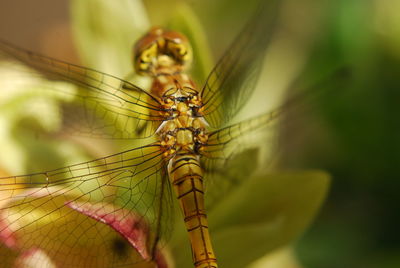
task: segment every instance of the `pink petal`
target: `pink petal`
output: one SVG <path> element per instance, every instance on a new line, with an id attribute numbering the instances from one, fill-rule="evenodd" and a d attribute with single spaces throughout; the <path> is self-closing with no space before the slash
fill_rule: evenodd
<path id="1" fill-rule="evenodd" d="M 13 250 L 19 250 L 18 242 L 19 238 L 16 234 L 16 230 L 18 230 L 18 223 L 11 224 L 7 219 L 9 209 L 13 209 L 14 204 L 18 206 L 18 201 L 25 201 L 27 198 L 38 199 L 50 197 L 62 197 L 65 206 L 71 208 L 75 211 L 87 216 L 112 228 L 128 241 L 133 248 L 137 251 L 144 260 L 151 260 L 151 255 L 148 250 L 148 237 L 150 230 L 148 225 L 142 216 L 134 212 L 116 207 L 110 204 L 102 203 L 93 204 L 95 203 L 71 201 L 64 202 L 73 198 L 68 197 L 69 193 L 66 196 L 66 190 L 58 187 L 50 187 L 38 189 L 29 189 L 21 192 L 8 199 L 7 202 L 1 204 L 0 211 L 0 243 Z M 36 263 L 40 260 L 39 267 L 51 267 L 55 267 L 53 263 L 43 249 L 32 249 L 26 251 L 18 257 L 18 261 L 15 263 L 17 267 L 38 267 L 37 265 L 30 266 L 35 259 Z M 159 268 L 168 268 L 167 260 L 163 252 L 157 249 L 154 257 L 154 261 Z"/>
<path id="2" fill-rule="evenodd" d="M 144 221 L 143 217 L 125 209 L 119 209 L 109 204 L 96 203 L 98 204 L 76 202 L 69 202 L 65 204 L 75 210 L 94 219 L 111 227 L 125 238 L 139 253 L 143 259 L 148 260 L 151 258 L 147 249 L 147 237 L 149 233 L 149 226 Z"/>
<path id="3" fill-rule="evenodd" d="M 161 250 L 157 249 L 156 252 L 155 257 L 155 261 L 157 265 L 157 268 L 168 268 L 168 264 L 166 259 L 164 255 L 162 254 Z"/>
<path id="4" fill-rule="evenodd" d="M 1 204 L 0 209 L 0 243 L 2 243 L 7 247 L 11 249 L 18 249 L 18 240 L 14 230 L 12 229 L 16 229 L 16 225 L 12 226 L 15 228 L 11 228 L 11 225 L 7 218 L 9 206 L 13 203 L 28 198 L 43 198 L 49 196 L 55 195 L 56 194 L 61 195 L 66 191 L 62 189 L 55 187 L 45 188 L 31 189 L 23 191 L 16 195 L 11 197 Z"/>
<path id="5" fill-rule="evenodd" d="M 9 227 L 9 224 L 6 219 L 2 213 L 0 213 L 0 242 L 4 244 L 7 247 L 11 249 L 17 249 L 17 236 L 16 236 L 14 231 Z"/>

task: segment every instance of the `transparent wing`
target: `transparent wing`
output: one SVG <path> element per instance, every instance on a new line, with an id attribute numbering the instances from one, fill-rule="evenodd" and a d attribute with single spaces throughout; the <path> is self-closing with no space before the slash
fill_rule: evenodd
<path id="1" fill-rule="evenodd" d="M 340 68 L 313 85 L 296 91 L 278 108 L 272 111 L 220 129 L 210 133 L 208 141 L 204 148 L 202 159 L 202 164 L 206 172 L 207 194 L 207 204 L 214 206 L 224 193 L 248 178 L 255 172 L 261 168 L 268 168 L 278 159 L 283 150 L 279 139 L 282 131 L 294 133 L 301 128 L 312 126 L 312 121 L 305 125 L 300 125 L 295 121 L 302 115 L 318 114 L 318 104 L 324 99 L 332 94 L 338 94 L 340 90 L 344 88 L 346 83 L 349 81 L 348 70 Z M 288 142 L 294 145 L 296 141 L 292 140 Z M 294 81 L 295 87 L 299 81 Z M 218 188 L 218 192 L 213 190 Z"/>
<path id="2" fill-rule="evenodd" d="M 156 258 L 161 234 L 167 230 L 168 222 L 164 222 L 169 216 L 171 204 L 168 182 L 163 174 L 164 164 L 159 145 L 150 144 L 103 158 L 46 172 L 27 175 L 0 178 L 0 258 L 6 262 L 13 259 L 6 254 L 5 249 L 9 248 L 24 255 L 34 249 L 39 249 L 47 254 L 57 267 L 118 267 Z M 35 260 L 34 267 L 44 267 L 40 258 Z"/>
<path id="3" fill-rule="evenodd" d="M 247 23 L 243 30 L 238 35 L 211 72 L 201 92 L 203 103 L 204 114 L 207 121 L 212 127 L 218 127 L 227 123 L 240 109 L 246 102 L 251 95 L 258 79 L 266 48 L 271 38 L 274 29 L 273 25 L 277 14 L 277 1 L 259 1 L 261 2 L 256 11 Z"/>
<path id="4" fill-rule="evenodd" d="M 209 170 L 225 169 L 225 165 L 232 157 L 246 149 L 260 145 L 260 142 L 266 134 L 276 133 L 278 118 L 282 111 L 278 109 L 269 113 L 258 116 L 218 130 L 210 133 L 208 142 L 204 147 L 203 152 L 205 167 Z"/>
<path id="5" fill-rule="evenodd" d="M 69 104 L 64 110 L 66 128 L 77 134 L 87 135 L 93 137 L 106 137 L 119 139 L 142 138 L 152 136 L 162 120 L 160 105 L 157 99 L 145 91 L 131 83 L 110 75 L 91 69 L 71 64 L 27 51 L 0 40 L 0 58 L 7 59 L 15 59 L 37 71 L 29 70 L 16 64 L 10 66 L 17 74 L 12 78 L 16 84 L 23 78 L 29 76 L 37 77 L 42 75 L 47 78 L 71 83 L 79 87 L 78 92 L 65 91 L 54 85 L 42 86 L 44 90 L 51 90 L 74 97 L 74 102 Z"/>

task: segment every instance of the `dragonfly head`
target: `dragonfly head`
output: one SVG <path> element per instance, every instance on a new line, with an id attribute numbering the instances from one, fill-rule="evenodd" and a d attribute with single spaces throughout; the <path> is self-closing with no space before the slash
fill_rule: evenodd
<path id="1" fill-rule="evenodd" d="M 186 68 L 192 59 L 192 51 L 187 38 L 178 32 L 165 30 L 159 27 L 154 27 L 135 44 L 134 49 L 134 66 L 137 73 L 145 75 L 156 75 L 160 73 L 166 73 L 181 71 Z"/>

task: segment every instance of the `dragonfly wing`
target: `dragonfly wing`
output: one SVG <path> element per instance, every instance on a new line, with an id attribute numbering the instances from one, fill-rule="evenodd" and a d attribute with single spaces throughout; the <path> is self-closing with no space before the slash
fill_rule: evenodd
<path id="1" fill-rule="evenodd" d="M 42 76 L 46 78 L 68 82 L 78 86 L 78 91 L 74 93 L 52 85 L 43 86 L 43 89 L 56 91 L 60 94 L 65 94 L 70 98 L 72 93 L 75 101 L 66 108 L 64 117 L 66 128 L 77 134 L 87 135 L 93 137 L 107 137 L 119 139 L 124 138 L 142 138 L 152 136 L 163 119 L 160 115 L 160 104 L 156 98 L 134 84 L 116 77 L 91 69 L 68 63 L 22 49 L 0 40 L 0 58 L 17 60 L 37 71 L 37 73 L 17 65 L 9 65 L 16 73 L 14 78 L 16 84 L 25 76 Z"/>
<path id="2" fill-rule="evenodd" d="M 158 144 L 150 144 L 103 158 L 46 172 L 20 176 L 0 178 L 0 252 L 2 261 L 11 258 L 3 252 L 4 247 L 23 253 L 33 249 L 39 249 L 45 252 L 57 267 L 115 267 L 154 259 L 159 249 L 157 246 L 162 232 L 168 229 L 162 220 L 169 216 L 171 203 L 168 193 L 168 182 L 163 174 L 164 164 Z M 35 267 L 41 266 L 38 259 Z"/>
<path id="3" fill-rule="evenodd" d="M 204 115 L 208 123 L 213 127 L 218 127 L 228 122 L 242 107 L 251 95 L 256 85 L 261 68 L 266 48 L 272 36 L 274 22 L 277 14 L 277 1 L 259 1 L 261 2 L 257 9 L 244 28 L 234 40 L 229 49 L 227 50 L 211 72 L 201 92 L 204 108 Z"/>
<path id="4" fill-rule="evenodd" d="M 331 94 L 339 94 L 338 90 L 343 89 L 349 81 L 349 73 L 347 68 L 338 68 L 323 78 L 318 82 L 300 89 L 293 90 L 289 89 L 290 97 L 279 107 L 272 111 L 220 129 L 210 133 L 208 141 L 203 149 L 202 164 L 206 172 L 207 194 L 207 199 L 210 204 L 215 205 L 217 200 L 224 194 L 219 190 L 228 191 L 233 187 L 242 183 L 245 179 L 250 177 L 254 172 L 262 168 L 270 167 L 288 148 L 282 148 L 279 138 L 282 131 L 294 133 L 299 132 L 299 128 L 310 126 L 312 122 L 307 125 L 300 125 L 296 123 L 298 115 L 311 114 L 318 114 L 318 104 L 329 96 L 330 99 L 335 98 Z M 292 140 L 285 143 L 285 147 L 288 147 L 288 143 L 295 145 L 296 141 Z M 298 87 L 298 80 L 293 82 L 292 87 Z M 218 192 L 212 193 L 212 189 L 218 189 Z"/>
<path id="5" fill-rule="evenodd" d="M 205 173 L 206 204 L 208 208 L 215 206 L 222 197 L 226 195 L 229 191 L 238 186 L 260 168 L 261 164 L 260 157 L 261 151 L 265 152 L 269 155 L 265 161 L 269 161 L 273 159 L 270 155 L 276 152 L 277 144 L 278 124 L 276 119 L 274 120 L 275 115 L 271 113 L 245 121 L 235 125 L 229 126 L 214 133 L 205 147 L 202 159 L 202 163 Z M 256 125 L 262 123 L 266 125 Z"/>
<path id="6" fill-rule="evenodd" d="M 213 173 L 220 173 L 225 171 L 227 163 L 232 160 L 238 155 L 251 148 L 256 148 L 265 145 L 272 146 L 272 142 L 277 133 L 278 121 L 277 119 L 280 114 L 280 110 L 276 110 L 269 113 L 264 114 L 221 129 L 210 133 L 208 141 L 203 150 L 203 165 L 208 172 Z"/>

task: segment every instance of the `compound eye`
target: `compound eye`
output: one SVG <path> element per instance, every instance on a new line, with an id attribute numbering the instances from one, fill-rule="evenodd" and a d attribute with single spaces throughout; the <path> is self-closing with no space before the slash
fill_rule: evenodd
<path id="1" fill-rule="evenodd" d="M 173 56 L 176 60 L 184 65 L 191 60 L 191 50 L 187 43 L 181 42 L 183 43 L 176 43 L 171 41 L 169 42 L 168 43 L 168 49 L 169 54 L 173 55 Z"/>
<path id="2" fill-rule="evenodd" d="M 157 44 L 152 44 L 151 46 L 142 52 L 140 58 L 145 62 L 151 62 L 153 58 L 155 58 L 157 55 Z"/>
<path id="3" fill-rule="evenodd" d="M 135 68 L 138 73 L 145 73 L 149 71 L 153 63 L 157 56 L 158 52 L 158 48 L 156 43 L 152 43 L 149 47 L 145 49 L 137 55 L 136 59 L 137 57 Z"/>

